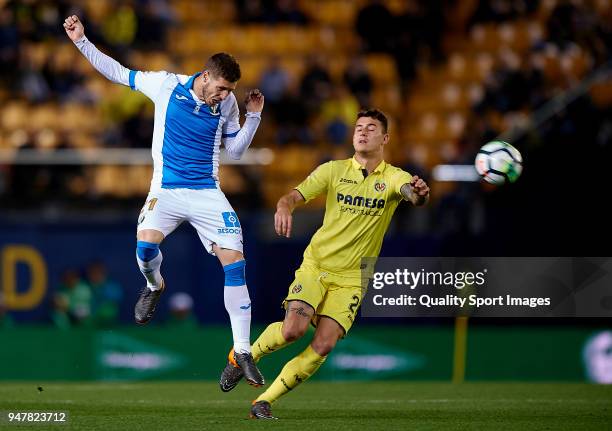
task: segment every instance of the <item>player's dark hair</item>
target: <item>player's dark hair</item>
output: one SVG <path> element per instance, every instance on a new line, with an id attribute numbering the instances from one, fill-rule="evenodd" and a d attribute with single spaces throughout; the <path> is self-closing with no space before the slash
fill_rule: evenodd
<path id="1" fill-rule="evenodd" d="M 384 133 L 387 133 L 388 129 L 388 121 L 386 115 L 381 111 L 377 109 L 367 109 L 360 111 L 357 115 L 357 119 L 364 117 L 372 118 L 377 120 L 381 122 L 383 129 Z"/>
<path id="2" fill-rule="evenodd" d="M 210 74 L 216 78 L 222 78 L 231 83 L 237 82 L 241 77 L 240 65 L 232 55 L 225 53 L 217 53 L 210 57 L 205 64 L 205 70 L 208 70 Z"/>

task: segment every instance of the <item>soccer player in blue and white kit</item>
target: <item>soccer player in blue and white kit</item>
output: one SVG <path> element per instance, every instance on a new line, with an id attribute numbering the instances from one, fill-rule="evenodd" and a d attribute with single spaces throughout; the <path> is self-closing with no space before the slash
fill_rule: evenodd
<path id="1" fill-rule="evenodd" d="M 218 53 L 209 58 L 203 72 L 190 76 L 164 72 L 145 72 L 130 70 L 100 51 L 85 37 L 83 24 L 75 14 L 65 19 L 64 27 L 69 37 L 94 68 L 111 81 L 128 86 L 145 94 L 155 103 L 155 115 L 152 149 L 154 168 L 150 191 L 138 221 L 136 254 L 139 267 L 147 282 L 135 307 L 135 321 L 143 325 L 151 319 L 165 284 L 160 272 L 162 254 L 158 245 L 185 220 L 192 224 L 208 252 L 217 256 L 225 271 L 224 303 L 231 322 L 234 344 L 234 361 L 242 368 L 249 383 L 255 386 L 263 386 L 264 380 L 251 357 L 250 342 L 251 305 L 245 278 L 245 264 L 240 223 L 230 204 L 219 187 L 218 172 L 219 148 L 222 141 L 230 158 L 239 159 L 250 144 L 259 124 L 265 97 L 257 90 L 250 91 L 245 102 L 247 110 L 245 123 L 240 128 L 238 104 L 233 92 L 240 77 L 240 66 L 230 54 Z"/>

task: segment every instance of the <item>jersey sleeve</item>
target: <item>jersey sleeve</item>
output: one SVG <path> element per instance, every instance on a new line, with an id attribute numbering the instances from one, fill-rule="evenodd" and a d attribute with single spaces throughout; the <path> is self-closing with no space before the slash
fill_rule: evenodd
<path id="1" fill-rule="evenodd" d="M 412 175 L 405 171 L 399 169 L 392 175 L 392 185 L 394 192 L 399 199 L 403 199 L 403 196 L 401 194 L 401 187 L 405 184 L 410 183 L 412 179 Z"/>
<path id="2" fill-rule="evenodd" d="M 326 192 L 331 181 L 332 173 L 332 162 L 327 162 L 318 167 L 300 184 L 295 188 L 304 198 L 306 203 L 321 194 Z"/>
<path id="3" fill-rule="evenodd" d="M 240 129 L 239 116 L 240 116 L 238 104 L 235 96 L 231 93 L 232 102 L 229 107 L 227 117 L 227 121 L 223 125 L 222 138 L 230 138 L 235 137 L 238 133 Z"/>
<path id="4" fill-rule="evenodd" d="M 247 112 L 245 121 L 242 127 L 240 126 L 239 119 L 240 114 L 237 102 L 235 96 L 231 94 L 231 99 L 227 101 L 228 107 L 223 107 L 222 112 L 227 118 L 222 128 L 222 140 L 226 150 L 227 155 L 232 159 L 236 160 L 240 159 L 251 143 L 261 120 L 261 112 Z M 227 108 L 227 113 L 223 112 Z"/>
<path id="5" fill-rule="evenodd" d="M 136 90 L 141 92 L 155 102 L 163 83 L 169 75 L 169 73 L 165 71 L 154 72 L 146 71 L 147 72 L 131 70 L 129 72 L 129 85 L 132 90 Z"/>

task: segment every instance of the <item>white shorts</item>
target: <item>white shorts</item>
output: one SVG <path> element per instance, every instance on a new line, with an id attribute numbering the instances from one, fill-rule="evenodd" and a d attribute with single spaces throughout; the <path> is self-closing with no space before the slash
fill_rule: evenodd
<path id="1" fill-rule="evenodd" d="M 200 239 L 208 252 L 214 255 L 212 248 L 216 243 L 219 247 L 243 252 L 243 240 L 241 226 L 237 216 L 221 189 L 160 189 L 150 191 L 140 214 L 138 221 L 137 231 L 148 229 L 160 231 L 166 237 L 172 232 L 184 221 L 188 221 L 197 231 Z"/>

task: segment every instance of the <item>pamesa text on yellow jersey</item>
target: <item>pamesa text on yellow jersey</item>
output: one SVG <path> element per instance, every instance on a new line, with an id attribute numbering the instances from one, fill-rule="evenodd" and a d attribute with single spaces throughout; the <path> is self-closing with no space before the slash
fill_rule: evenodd
<path id="1" fill-rule="evenodd" d="M 304 254 L 304 261 L 314 264 L 323 270 L 350 278 L 360 278 L 361 274 L 360 269 L 362 257 L 377 257 L 380 251 L 383 239 L 392 217 L 398 205 L 403 198 L 400 192 L 401 187 L 411 181 L 412 175 L 383 161 L 369 175 L 354 157 L 350 159 L 330 161 L 319 166 L 299 185 L 295 188 L 307 202 L 323 193 L 327 193 L 325 214 L 323 224 L 315 234 Z"/>

